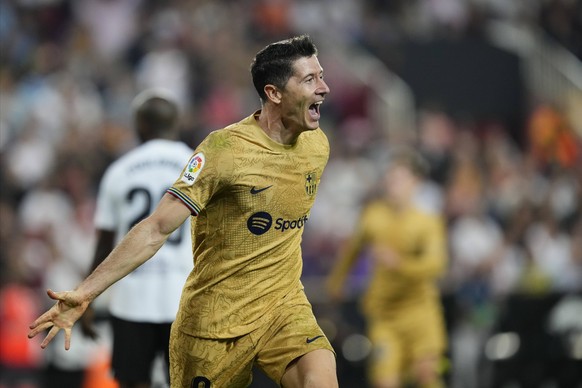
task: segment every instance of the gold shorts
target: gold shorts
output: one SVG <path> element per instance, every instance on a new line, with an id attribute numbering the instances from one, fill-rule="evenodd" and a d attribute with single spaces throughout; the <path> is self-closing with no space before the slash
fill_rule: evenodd
<path id="1" fill-rule="evenodd" d="M 402 311 L 394 312 L 395 319 L 369 319 L 368 324 L 368 335 L 373 347 L 373 351 L 370 360 L 369 373 L 371 381 L 378 382 L 396 378 L 406 378 L 413 363 L 418 360 L 427 357 L 433 357 L 441 358 L 446 347 L 446 335 L 442 311 L 438 306 L 432 307 L 423 306 L 419 308 L 409 308 Z"/>
<path id="2" fill-rule="evenodd" d="M 314 350 L 327 349 L 335 353 L 330 343 L 316 321 L 310 305 L 302 291 L 278 308 L 263 317 L 261 326 L 250 333 L 237 338 L 221 339 L 214 339 L 195 337 L 183 333 L 178 326 L 172 328 L 170 343 L 170 375 L 172 388 L 222 388 L 248 387 L 252 379 L 252 369 L 255 364 L 270 378 L 279 384 L 289 364 L 297 358 Z"/>

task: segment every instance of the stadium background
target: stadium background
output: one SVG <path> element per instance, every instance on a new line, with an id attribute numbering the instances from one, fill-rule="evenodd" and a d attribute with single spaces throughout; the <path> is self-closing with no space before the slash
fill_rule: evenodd
<path id="1" fill-rule="evenodd" d="M 390 0 L 253 1 L 53 0 L 1 0 L 0 5 L 0 160 L 1 166 L 0 231 L 1 316 L 0 337 L 0 387 L 41 387 L 49 364 L 61 370 L 88 375 L 84 387 L 113 385 L 104 372 L 108 357 L 108 329 L 103 319 L 101 339 L 94 344 L 75 335 L 72 353 L 61 352 L 62 340 L 42 353 L 36 340 L 26 340 L 27 326 L 49 301 L 43 292 L 48 284 L 58 284 L 60 290 L 75 286 L 89 267 L 94 241 L 92 221 L 97 185 L 106 165 L 136 144 L 130 121 L 130 101 L 137 92 L 150 87 L 164 87 L 175 93 L 183 109 L 182 139 L 193 147 L 209 132 L 243 117 L 259 105 L 247 71 L 254 52 L 270 42 L 298 33 L 310 33 L 320 50 L 320 59 L 332 92 L 324 105 L 322 126 L 331 140 L 332 152 L 304 238 L 304 282 L 318 318 L 338 350 L 338 373 L 342 387 L 366 387 L 364 368 L 369 349 L 356 301 L 366 282 L 368 266 L 364 259 L 350 279 L 349 300 L 340 306 L 328 304 L 321 282 L 333 264 L 338 247 L 351 232 L 363 202 L 374 192 L 390 146 L 414 145 L 431 161 L 432 170 L 423 199 L 447 216 L 450 266 L 441 284 L 450 337 L 446 379 L 451 387 L 582 387 L 582 146 L 582 2 L 574 0 Z M 272 386 L 258 373 L 253 387 Z"/>

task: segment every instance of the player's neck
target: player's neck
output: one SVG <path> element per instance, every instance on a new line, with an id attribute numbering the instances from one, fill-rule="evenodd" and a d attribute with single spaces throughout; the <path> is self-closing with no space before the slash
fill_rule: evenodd
<path id="1" fill-rule="evenodd" d="M 267 135 L 275 142 L 286 145 L 291 145 L 295 143 L 299 135 L 300 134 L 286 127 L 280 115 L 270 109 L 263 107 L 259 114 L 257 121 L 259 125 Z"/>

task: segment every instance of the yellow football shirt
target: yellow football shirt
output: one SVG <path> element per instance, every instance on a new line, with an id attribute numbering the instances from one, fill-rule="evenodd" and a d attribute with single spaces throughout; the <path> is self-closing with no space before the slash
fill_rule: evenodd
<path id="1" fill-rule="evenodd" d="M 446 264 L 446 243 L 444 223 L 442 217 L 424 212 L 412 207 L 399 211 L 390 206 L 386 201 L 378 200 L 372 202 L 365 207 L 353 237 L 347 244 L 329 278 L 329 285 L 333 290 L 342 286 L 351 268 L 364 251 L 368 249 L 373 258 L 374 250 L 386 246 L 395 251 L 400 258 L 400 265 L 392 270 L 378 264 L 374 265 L 368 287 L 363 297 L 364 312 L 370 317 L 380 318 L 399 314 L 401 308 L 432 305 L 438 302 L 438 289 L 435 281 L 444 271 Z"/>
<path id="2" fill-rule="evenodd" d="M 319 129 L 302 133 L 294 145 L 282 145 L 270 139 L 257 123 L 257 112 L 242 121 L 212 133 L 200 144 L 182 174 L 168 192 L 181 200 L 193 212 L 192 233 L 194 257 L 194 268 L 184 287 L 176 322 L 182 331 L 188 334 L 208 338 L 230 338 L 246 334 L 255 329 L 260 318 L 275 307 L 285 302 L 285 297 L 303 288 L 300 281 L 302 269 L 301 242 L 302 232 L 310 214 L 321 175 L 329 157 L 329 145 L 326 135 Z"/>

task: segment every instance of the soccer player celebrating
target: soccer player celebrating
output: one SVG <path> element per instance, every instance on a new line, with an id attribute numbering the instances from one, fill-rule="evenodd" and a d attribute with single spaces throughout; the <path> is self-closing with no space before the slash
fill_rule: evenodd
<path id="1" fill-rule="evenodd" d="M 302 266 L 301 235 L 313 204 L 319 181 L 329 156 L 329 146 L 326 136 L 319 127 L 320 106 L 329 92 L 317 54 L 317 48 L 308 36 L 304 35 L 268 45 L 255 56 L 251 66 L 252 79 L 261 101 L 261 109 L 239 122 L 210 134 L 197 148 L 181 174 L 152 214 L 132 228 L 106 259 L 75 290 L 62 292 L 48 291 L 48 295 L 58 302 L 31 325 L 30 338 L 49 328 L 41 347 L 46 347 L 60 329 L 65 330 L 65 348 L 70 348 L 71 328 L 92 300 L 114 283 L 146 262 L 187 218 L 192 216 L 192 229 L 194 268 L 184 286 L 177 318 L 172 327 L 170 342 L 170 374 L 172 387 L 246 387 L 251 383 L 253 365 L 258 365 L 272 380 L 285 387 L 338 387 L 333 349 L 316 321 L 300 280 Z"/>

